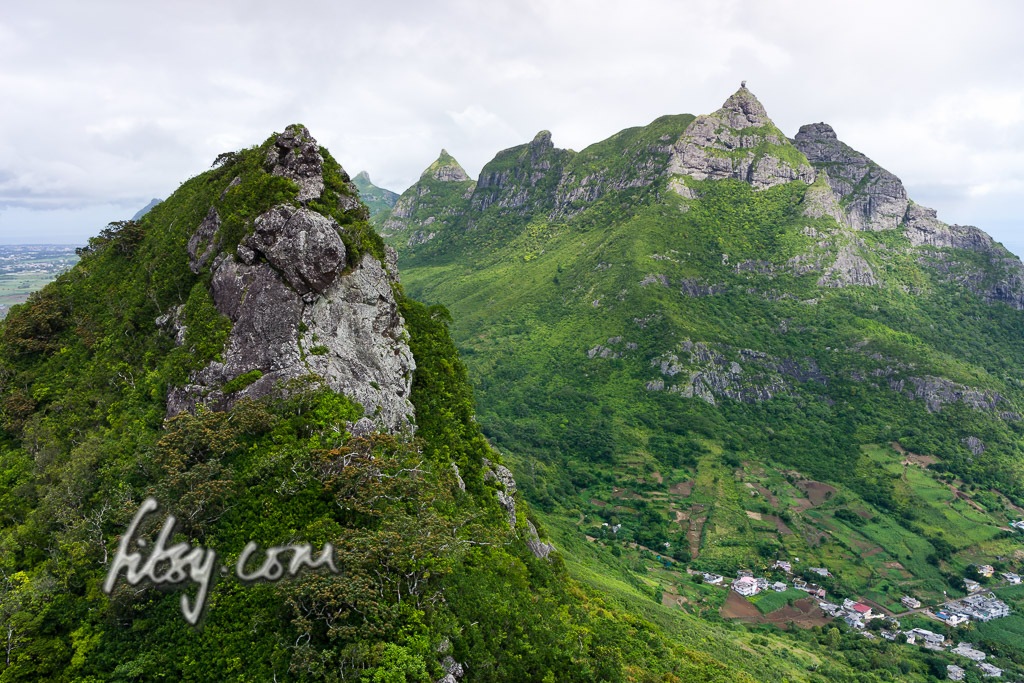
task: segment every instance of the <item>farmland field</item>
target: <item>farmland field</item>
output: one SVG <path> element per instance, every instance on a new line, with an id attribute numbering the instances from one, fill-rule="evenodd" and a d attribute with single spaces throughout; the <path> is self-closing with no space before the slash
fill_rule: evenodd
<path id="1" fill-rule="evenodd" d="M 24 302 L 31 293 L 39 289 L 54 279 L 62 272 L 72 267 L 78 260 L 74 245 L 0 245 L 0 318 L 4 317 L 12 305 Z"/>

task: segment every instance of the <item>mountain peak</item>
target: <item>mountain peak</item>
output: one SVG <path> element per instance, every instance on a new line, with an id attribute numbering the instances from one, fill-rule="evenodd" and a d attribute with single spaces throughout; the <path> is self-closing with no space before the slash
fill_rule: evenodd
<path id="1" fill-rule="evenodd" d="M 457 161 L 443 147 L 437 160 L 430 165 L 421 175 L 422 178 L 428 175 L 441 182 L 460 182 L 472 180 Z"/>
<path id="2" fill-rule="evenodd" d="M 697 116 L 674 145 L 668 171 L 674 175 L 686 175 L 698 180 L 731 178 L 745 181 L 760 189 L 797 180 L 810 184 L 814 181 L 815 174 L 808 160 L 774 124 L 757 98 L 747 89 L 744 81 L 739 89 L 724 102 L 721 108 L 709 115 Z M 680 182 L 672 186 L 685 197 L 692 198 L 692 193 Z"/>
<path id="3" fill-rule="evenodd" d="M 730 127 L 738 130 L 751 127 L 762 127 L 768 125 L 774 125 L 763 106 L 752 92 L 745 87 L 745 80 L 740 88 L 724 102 L 722 106 L 714 115 L 718 118 L 724 118 Z"/>
<path id="4" fill-rule="evenodd" d="M 372 183 L 370 177 L 366 171 L 360 171 L 353 179 L 354 183 L 356 181 L 364 182 L 369 184 Z"/>
<path id="5" fill-rule="evenodd" d="M 794 139 L 798 141 L 811 140 L 838 140 L 837 136 L 833 128 L 829 124 L 822 122 L 809 124 L 802 125 Z"/>
<path id="6" fill-rule="evenodd" d="M 542 130 L 536 134 L 530 144 L 531 147 L 545 147 L 549 148 L 553 147 L 552 136 L 551 132 L 548 130 Z"/>

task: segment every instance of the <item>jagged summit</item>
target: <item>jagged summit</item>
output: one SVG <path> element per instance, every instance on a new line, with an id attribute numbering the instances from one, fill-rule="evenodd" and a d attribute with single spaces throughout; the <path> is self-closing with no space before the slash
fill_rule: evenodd
<path id="1" fill-rule="evenodd" d="M 759 189 L 798 180 L 811 184 L 816 175 L 808 160 L 777 128 L 757 98 L 743 85 L 712 114 L 699 116 L 692 122 L 674 146 L 668 170 L 670 174 L 688 176 L 697 180 L 739 179 L 748 182 Z M 672 187 L 685 196 L 693 196 L 684 183 L 675 183 Z"/>
<path id="2" fill-rule="evenodd" d="M 300 124 L 267 141 L 263 168 L 254 173 L 237 175 L 210 205 L 206 217 L 195 229 L 187 243 L 190 271 L 209 275 L 211 305 L 231 323 L 222 354 L 189 374 L 186 383 L 169 389 L 166 410 L 170 417 L 203 405 L 217 409 L 229 408 L 241 399 L 271 394 L 276 384 L 315 373 L 332 389 L 355 398 L 365 407 L 368 422 L 393 431 L 409 425 L 414 412 L 409 397 L 414 359 L 402 333 L 404 324 L 389 283 L 397 280 L 397 265 L 384 249 L 375 254 L 365 248 L 369 236 L 357 234 L 351 223 L 367 215 L 346 173 Z M 231 217 L 236 198 L 265 180 L 265 172 L 291 180 L 299 187 L 293 201 L 283 197 L 257 214 L 237 245 L 231 243 Z M 186 305 L 169 309 L 156 323 L 183 345 L 192 326 Z"/>
<path id="3" fill-rule="evenodd" d="M 298 183 L 300 190 L 297 200 L 304 203 L 320 197 L 324 189 L 323 174 L 323 159 L 317 142 L 303 124 L 291 124 L 277 139 L 274 145 L 268 150 L 266 160 L 267 166 L 272 167 L 272 174 L 288 178 Z"/>
<path id="4" fill-rule="evenodd" d="M 438 157 L 421 175 L 421 179 L 427 176 L 442 182 L 461 182 L 471 180 L 471 179 L 455 158 L 450 155 L 447 150 L 442 148 Z"/>
<path id="5" fill-rule="evenodd" d="M 865 155 L 842 143 L 831 126 L 825 123 L 802 125 L 794 139 L 794 144 L 817 168 L 829 168 L 829 185 L 846 207 L 851 225 L 858 230 L 875 230 L 894 229 L 902 222 L 907 212 L 909 201 L 906 191 L 898 177 L 879 166 Z"/>
<path id="6" fill-rule="evenodd" d="M 730 127 L 739 130 L 750 127 L 774 126 L 765 109 L 753 93 L 744 86 L 737 91 L 724 102 L 721 108 L 712 115 L 713 117 L 727 120 Z"/>
<path id="7" fill-rule="evenodd" d="M 362 171 L 353 178 L 353 184 L 358 191 L 361 198 L 369 210 L 369 214 L 371 219 L 391 209 L 397 201 L 399 194 L 390 190 L 374 185 L 366 171 Z"/>

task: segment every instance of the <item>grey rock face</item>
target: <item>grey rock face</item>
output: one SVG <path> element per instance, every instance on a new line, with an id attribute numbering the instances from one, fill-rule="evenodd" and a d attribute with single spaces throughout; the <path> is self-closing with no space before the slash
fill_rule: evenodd
<path id="1" fill-rule="evenodd" d="M 296 209 L 287 205 L 280 205 L 261 215 L 255 220 L 255 231 L 248 239 L 247 246 L 264 255 L 268 262 L 283 274 L 288 283 L 302 295 L 312 291 L 322 294 L 332 283 L 345 265 L 346 249 L 339 235 L 340 226 L 332 219 L 305 208 Z"/>
<path id="2" fill-rule="evenodd" d="M 434 169 L 431 175 L 436 180 L 444 182 L 459 182 L 471 180 L 462 167 L 455 162 L 450 164 L 443 164 Z M 445 149 L 441 149 L 441 159 L 450 156 Z"/>
<path id="3" fill-rule="evenodd" d="M 844 287 L 852 285 L 871 286 L 876 286 L 880 284 L 867 261 L 857 251 L 851 242 L 841 247 L 835 260 L 818 281 L 818 285 L 824 287 Z"/>
<path id="4" fill-rule="evenodd" d="M 978 438 L 974 436 L 970 436 L 962 439 L 962 442 L 974 456 L 981 456 L 986 450 L 986 444 Z"/>
<path id="5" fill-rule="evenodd" d="M 828 170 L 823 169 L 818 171 L 818 180 L 808 188 L 803 200 L 803 215 L 812 218 L 820 218 L 826 216 L 832 217 L 840 226 L 851 226 L 848 217 L 840 204 L 829 183 Z"/>
<path id="6" fill-rule="evenodd" d="M 492 463 L 484 458 L 484 463 L 488 469 L 484 475 L 484 481 L 496 480 L 504 487 L 504 491 L 500 490 L 496 492 L 499 503 L 505 511 L 510 528 L 516 528 L 516 506 L 514 498 L 514 494 L 517 488 L 512 474 L 506 467 Z"/>
<path id="7" fill-rule="evenodd" d="M 993 251 L 995 245 L 990 236 L 973 226 L 948 225 L 937 219 L 936 210 L 911 203 L 907 209 L 904 222 L 906 235 L 914 247 L 928 246 L 932 247 L 966 249 L 982 253 Z"/>
<path id="8" fill-rule="evenodd" d="M 496 491 L 496 495 L 499 504 L 506 513 L 506 520 L 512 529 L 516 529 L 516 506 L 514 495 L 517 489 L 517 485 L 511 472 L 502 465 L 496 464 L 485 458 L 482 461 L 487 469 L 484 474 L 484 481 L 496 481 L 505 489 Z M 525 542 L 536 558 L 545 559 L 556 547 L 541 540 L 534 524 L 527 519 Z"/>
<path id="9" fill-rule="evenodd" d="M 221 222 L 219 215 L 215 208 L 211 206 L 206 217 L 193 234 L 190 239 L 187 246 L 190 270 L 194 273 L 199 273 L 209 260 L 217 251 L 219 247 L 219 242 L 216 238 Z"/>
<path id="10" fill-rule="evenodd" d="M 827 380 L 813 360 L 808 358 L 800 362 L 790 359 L 782 359 L 751 349 L 734 350 L 726 346 L 716 347 L 708 343 L 685 340 L 679 345 L 679 354 L 670 352 L 651 360 L 651 367 L 659 368 L 661 376 L 681 379 L 666 390 L 687 397 L 695 397 L 715 406 L 718 399 L 724 398 L 747 403 L 766 401 L 780 395 L 787 395 L 793 381 L 826 384 Z M 647 391 L 665 390 L 665 380 L 646 383 Z M 741 362 L 726 357 L 727 352 Z"/>
<path id="11" fill-rule="evenodd" d="M 738 179 L 749 183 L 759 190 L 796 180 L 811 184 L 816 175 L 810 164 L 802 161 L 794 165 L 773 154 L 771 148 L 789 146 L 789 141 L 779 133 L 760 103 L 747 89 L 741 88 L 714 113 L 697 117 L 689 126 L 673 147 L 667 172 L 673 175 L 687 175 L 699 180 Z M 692 198 L 692 191 L 678 185 L 672 185 L 687 198 Z"/>
<path id="12" fill-rule="evenodd" d="M 532 553 L 539 559 L 545 559 L 555 548 L 552 544 L 541 541 L 535 526 L 531 521 L 527 520 L 528 528 L 528 534 L 526 542 Z"/>
<path id="13" fill-rule="evenodd" d="M 345 252 L 334 222 L 305 208 L 276 207 L 257 219 L 258 230 L 249 242 L 266 260 L 219 257 L 213 266 L 212 293 L 217 310 L 229 318 L 233 326 L 220 361 L 216 361 L 194 374 L 186 386 L 172 389 L 168 397 L 169 417 L 203 404 L 218 409 L 227 409 L 242 397 L 261 397 L 274 391 L 275 383 L 317 374 L 329 387 L 362 403 L 366 416 L 378 428 L 394 431 L 410 427 L 414 409 L 408 398 L 415 364 L 387 273 L 376 259 L 367 253 L 350 274 L 341 275 Z M 257 370 L 263 374 L 254 382 L 232 393 L 224 394 L 224 385 L 242 375 Z"/>
<path id="14" fill-rule="evenodd" d="M 809 160 L 817 168 L 825 167 L 829 173 L 829 185 L 835 193 L 845 204 L 850 225 L 857 230 L 880 230 L 897 228 L 902 220 L 908 205 L 907 193 L 898 178 L 876 164 L 867 157 L 839 141 L 833 129 L 825 123 L 803 125 L 794 139 L 794 144 Z"/>
<path id="15" fill-rule="evenodd" d="M 889 378 L 889 388 L 912 399 L 925 400 L 928 412 L 939 412 L 945 404 L 962 403 L 978 411 L 998 413 L 1005 417 L 1017 417 L 1002 409 L 1009 408 L 1009 403 L 997 392 L 969 387 L 941 377 L 926 376 L 901 379 Z"/>
<path id="16" fill-rule="evenodd" d="M 472 210 L 483 211 L 492 206 L 500 207 L 500 212 L 524 215 L 532 212 L 549 210 L 553 204 L 552 189 L 561 181 L 565 164 L 575 155 L 572 151 L 554 148 L 550 131 L 540 131 L 530 143 L 510 148 L 498 153 L 482 170 L 470 202 Z"/>
<path id="17" fill-rule="evenodd" d="M 300 188 L 298 200 L 304 203 L 320 197 L 324 190 L 323 173 L 323 159 L 316 141 L 304 126 L 289 126 L 278 138 L 274 146 L 267 151 L 267 165 L 272 168 L 272 174 L 288 178 L 296 182 Z"/>

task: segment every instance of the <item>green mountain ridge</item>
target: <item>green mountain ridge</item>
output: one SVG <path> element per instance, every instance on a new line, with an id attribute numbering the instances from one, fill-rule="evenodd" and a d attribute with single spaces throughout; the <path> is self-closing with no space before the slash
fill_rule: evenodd
<path id="1" fill-rule="evenodd" d="M 397 201 L 399 194 L 373 184 L 367 172 L 363 171 L 352 178 L 352 182 L 358 191 L 361 199 L 368 208 L 371 220 L 377 215 L 391 209 Z"/>
<path id="2" fill-rule="evenodd" d="M 611 598 L 571 579 L 513 478 L 474 422 L 472 388 L 447 330 L 452 321 L 444 307 L 423 305 L 403 294 L 392 252 L 374 232 L 350 176 L 304 127 L 296 125 L 252 148 L 220 155 L 213 169 L 191 179 L 139 220 L 112 224 L 81 250 L 78 264 L 12 310 L 0 324 L 0 618 L 6 640 L 0 680 L 100 681 L 180 680 L 547 681 L 753 680 L 800 669 L 767 657 L 739 658 L 725 645 L 727 629 L 660 612 L 623 614 Z M 108 596 L 102 586 L 133 515 L 149 496 L 178 521 L 168 541 L 213 550 L 222 567 L 197 627 L 185 622 L 179 599 L 196 591 L 157 563 L 151 581 L 130 585 L 122 572 Z M 331 543 L 338 572 L 304 570 L 278 581 L 242 581 L 236 565 L 250 540 L 263 549 L 307 542 L 315 552 Z M 144 522 L 132 552 L 149 553 L 160 521 Z M 625 602 L 653 603 L 631 583 L 613 587 Z M 681 639 L 667 636 L 669 623 L 688 635 Z"/>
<path id="3" fill-rule="evenodd" d="M 841 142 L 827 124 L 805 125 L 792 140 L 780 132 L 748 89 L 742 88 L 711 116 L 665 116 L 574 153 L 549 146 L 549 135 L 498 154 L 478 179 L 441 198 L 418 184 L 404 192 L 384 238 L 397 249 L 405 287 L 422 300 L 445 304 L 453 313 L 452 333 L 477 391 L 478 419 L 485 434 L 502 452 L 559 545 L 591 549 L 577 576 L 619 575 L 630 542 L 665 551 L 692 569 L 730 574 L 795 557 L 833 570 L 830 594 L 871 600 L 897 614 L 906 592 L 935 602 L 963 590 L 959 579 L 973 562 L 1017 568 L 1024 557 L 1008 523 L 1022 517 L 1024 270 L 1020 261 L 978 228 L 946 224 L 908 198 L 898 178 Z M 702 612 L 684 572 L 654 582 L 664 591 L 685 597 L 683 611 Z M 1006 637 L 987 631 L 984 644 L 1005 651 Z M 869 671 L 856 656 L 834 658 Z M 613 537 L 604 525 L 623 527 Z"/>

